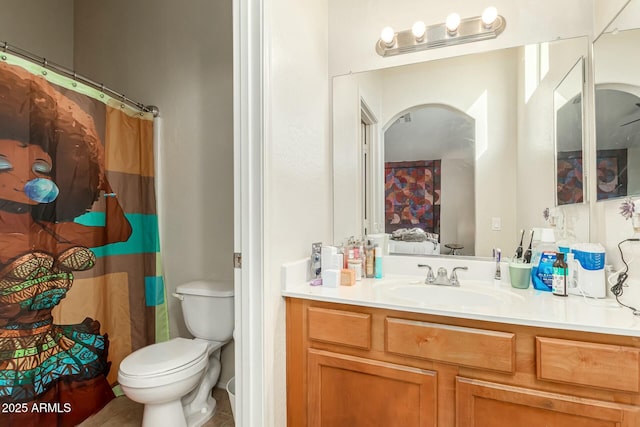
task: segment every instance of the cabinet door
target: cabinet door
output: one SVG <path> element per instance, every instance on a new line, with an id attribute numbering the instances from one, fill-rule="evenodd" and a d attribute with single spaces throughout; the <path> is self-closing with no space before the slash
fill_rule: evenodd
<path id="1" fill-rule="evenodd" d="M 383 362 L 319 350 L 308 349 L 308 407 L 309 427 L 335 427 L 339 426 L 360 427 L 382 426 L 389 427 L 425 427 L 436 426 L 436 395 L 437 378 L 435 372 Z"/>
<path id="2" fill-rule="evenodd" d="M 634 427 L 639 425 L 638 408 L 626 405 L 581 398 L 529 389 L 457 377 L 456 382 L 456 426 L 461 427 L 501 427 L 526 426 L 565 427 L 569 426 L 592 427 Z"/>

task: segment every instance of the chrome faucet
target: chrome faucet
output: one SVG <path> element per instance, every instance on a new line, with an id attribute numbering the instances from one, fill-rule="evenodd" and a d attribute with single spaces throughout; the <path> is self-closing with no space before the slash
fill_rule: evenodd
<path id="1" fill-rule="evenodd" d="M 428 269 L 427 276 L 425 280 L 425 284 L 430 284 L 434 283 L 435 279 L 431 266 L 424 264 L 418 264 L 418 267 L 422 268 L 426 268 Z"/>
<path id="2" fill-rule="evenodd" d="M 459 270 L 468 270 L 468 267 L 455 267 L 452 271 L 450 277 L 447 277 L 447 272 L 446 268 L 442 267 L 438 268 L 437 272 L 437 276 L 434 276 L 432 268 L 428 265 L 424 264 L 418 264 L 418 267 L 428 268 L 427 278 L 425 280 L 425 284 L 430 284 L 446 286 L 460 286 L 459 280 L 456 271 Z"/>
<path id="3" fill-rule="evenodd" d="M 464 266 L 466 267 L 456 267 L 452 270 L 451 275 L 449 280 L 451 286 L 458 286 L 460 285 L 456 272 L 458 270 L 464 270 L 464 271 L 468 270 L 468 267 Z"/>

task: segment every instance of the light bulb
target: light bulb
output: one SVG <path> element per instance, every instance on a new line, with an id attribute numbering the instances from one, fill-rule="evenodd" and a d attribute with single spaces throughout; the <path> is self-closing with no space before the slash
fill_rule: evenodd
<path id="1" fill-rule="evenodd" d="M 382 29 L 380 36 L 381 41 L 388 47 L 392 47 L 394 43 L 395 33 L 392 27 L 386 27 Z"/>
<path id="2" fill-rule="evenodd" d="M 447 16 L 445 23 L 447 30 L 451 33 L 455 33 L 457 30 L 461 20 L 460 15 L 456 13 L 451 13 L 451 14 Z"/>
<path id="3" fill-rule="evenodd" d="M 421 41 L 423 40 L 426 30 L 426 26 L 424 22 L 422 21 L 417 21 L 413 24 L 412 29 L 412 33 L 416 39 L 416 40 Z"/>
<path id="4" fill-rule="evenodd" d="M 486 28 L 487 27 L 491 27 L 497 18 L 498 15 L 496 7 L 490 6 L 485 9 L 482 14 L 482 20 Z"/>

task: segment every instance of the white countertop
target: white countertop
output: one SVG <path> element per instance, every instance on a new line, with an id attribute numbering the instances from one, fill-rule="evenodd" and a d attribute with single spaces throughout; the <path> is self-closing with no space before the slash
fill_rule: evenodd
<path id="1" fill-rule="evenodd" d="M 462 294 L 456 294 L 455 288 L 444 292 L 456 296 L 452 298 L 412 298 L 413 291 L 423 292 L 412 287 L 443 287 L 435 285 L 424 285 L 423 276 L 415 275 L 388 274 L 382 279 L 364 279 L 351 286 L 339 286 L 335 288 L 309 285 L 302 274 L 306 271 L 306 264 L 302 266 L 300 261 L 283 266 L 283 296 L 306 299 L 444 316 L 521 325 L 640 337 L 640 316 L 634 316 L 629 309 L 620 307 L 613 298 L 595 299 L 574 295 L 563 297 L 530 288 L 525 290 L 512 288 L 510 284 L 497 281 L 477 281 L 460 277 Z M 463 306 L 465 298 L 470 302 Z M 490 303 L 481 303 L 486 298 Z M 475 302 L 473 296 L 479 297 Z M 415 258 L 409 261 L 415 263 Z"/>

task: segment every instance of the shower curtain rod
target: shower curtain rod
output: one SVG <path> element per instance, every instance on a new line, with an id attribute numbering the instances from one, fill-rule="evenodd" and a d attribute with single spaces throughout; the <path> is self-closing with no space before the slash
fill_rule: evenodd
<path id="1" fill-rule="evenodd" d="M 159 110 L 157 106 L 143 104 L 127 98 L 126 96 L 88 78 L 76 73 L 76 72 L 65 67 L 48 61 L 46 58 L 40 57 L 25 50 L 9 44 L 6 41 L 0 42 L 3 52 L 9 52 L 29 61 L 40 65 L 44 67 L 65 75 L 73 79 L 109 95 L 116 99 L 137 109 L 143 112 L 151 112 L 155 118 L 159 115 Z"/>

